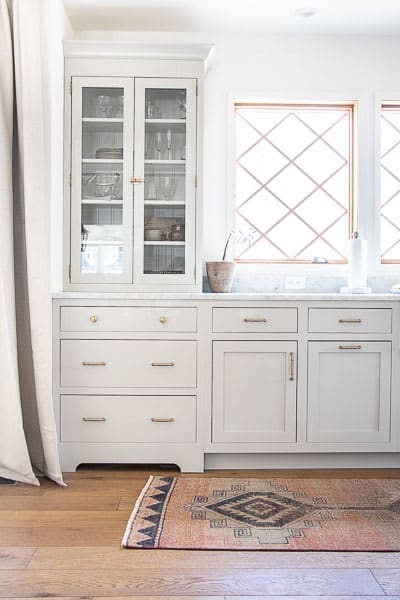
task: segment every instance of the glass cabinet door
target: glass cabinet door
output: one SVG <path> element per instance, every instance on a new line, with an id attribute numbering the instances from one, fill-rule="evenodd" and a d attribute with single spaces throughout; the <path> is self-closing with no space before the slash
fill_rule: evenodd
<path id="1" fill-rule="evenodd" d="M 195 262 L 195 179 L 196 157 L 196 81 L 191 79 L 151 79 L 140 78 L 135 80 L 135 143 L 134 166 L 134 192 L 135 200 L 134 235 L 135 251 L 134 282 L 156 284 L 180 283 L 193 283 Z"/>
<path id="2" fill-rule="evenodd" d="M 132 233 L 133 211 L 131 176 L 133 159 L 133 79 L 120 78 L 72 77 L 72 148 L 71 165 L 71 283 L 132 283 Z"/>

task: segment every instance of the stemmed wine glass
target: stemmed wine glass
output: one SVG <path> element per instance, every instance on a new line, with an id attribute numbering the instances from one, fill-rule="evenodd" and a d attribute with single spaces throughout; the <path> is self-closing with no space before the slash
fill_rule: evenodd
<path id="1" fill-rule="evenodd" d="M 103 118 L 107 118 L 111 116 L 112 112 L 112 104 L 110 96 L 101 94 L 96 97 L 96 116 Z"/>
<path id="2" fill-rule="evenodd" d="M 156 145 L 157 157 L 159 161 L 161 157 L 161 132 L 158 132 L 156 136 Z"/>
<path id="3" fill-rule="evenodd" d="M 168 156 L 168 160 L 171 160 L 171 154 L 172 138 L 172 134 L 170 129 L 168 129 L 167 132 L 167 146 Z"/>

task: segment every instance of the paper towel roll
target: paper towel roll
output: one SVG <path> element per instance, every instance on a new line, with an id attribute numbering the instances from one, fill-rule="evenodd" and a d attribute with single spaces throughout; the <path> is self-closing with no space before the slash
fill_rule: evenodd
<path id="1" fill-rule="evenodd" d="M 367 241 L 363 240 L 358 237 L 355 237 L 349 241 L 349 260 L 348 283 L 348 288 L 366 288 L 367 278 Z"/>

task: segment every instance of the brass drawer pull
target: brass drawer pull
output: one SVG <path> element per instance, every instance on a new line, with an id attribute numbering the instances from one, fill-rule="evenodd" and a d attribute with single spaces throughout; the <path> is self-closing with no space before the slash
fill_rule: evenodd
<path id="1" fill-rule="evenodd" d="M 158 367 L 170 367 L 175 366 L 175 362 L 171 362 L 173 361 L 169 362 L 153 362 L 152 361 L 151 366 Z"/>
<path id="2" fill-rule="evenodd" d="M 338 349 L 339 348 L 341 350 L 359 350 L 363 347 L 360 345 L 339 345 Z"/>
<path id="3" fill-rule="evenodd" d="M 100 361 L 83 361 L 82 364 L 84 366 L 105 366 L 106 364 L 106 362 Z"/>
<path id="4" fill-rule="evenodd" d="M 294 352 L 290 352 L 289 355 L 289 365 L 290 363 L 289 372 L 289 380 L 292 381 L 294 380 Z"/>
<path id="5" fill-rule="evenodd" d="M 160 316 L 159 318 L 159 322 L 163 324 L 167 322 L 167 320 L 168 320 L 166 316 Z"/>
<path id="6" fill-rule="evenodd" d="M 91 315 L 89 319 L 91 323 L 96 323 L 98 321 L 98 317 L 95 315 Z"/>
<path id="7" fill-rule="evenodd" d="M 163 423 L 170 423 L 175 421 L 175 419 L 174 417 L 164 418 L 153 417 L 150 419 L 152 422 Z"/>
<path id="8" fill-rule="evenodd" d="M 135 177 L 130 178 L 130 183 L 135 184 L 140 183 L 144 183 L 145 181 L 145 179 L 140 177 Z"/>
<path id="9" fill-rule="evenodd" d="M 106 420 L 106 418 L 102 417 L 83 417 L 82 420 L 84 422 L 105 422 Z"/>
<path id="10" fill-rule="evenodd" d="M 339 323 L 361 323 L 362 321 L 362 319 L 358 318 L 356 319 L 338 319 Z"/>
<path id="11" fill-rule="evenodd" d="M 267 319 L 265 318 L 245 318 L 242 320 L 246 323 L 266 323 L 267 321 Z"/>

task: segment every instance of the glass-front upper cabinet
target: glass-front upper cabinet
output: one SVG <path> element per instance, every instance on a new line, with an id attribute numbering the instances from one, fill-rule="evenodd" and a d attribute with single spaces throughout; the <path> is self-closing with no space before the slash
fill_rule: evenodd
<path id="1" fill-rule="evenodd" d="M 71 239 L 71 282 L 128 283 L 132 281 L 132 244 L 133 198 L 132 187 L 129 180 L 132 171 L 133 153 L 133 79 L 109 78 L 78 78 L 73 78 L 72 100 Z"/>
<path id="2" fill-rule="evenodd" d="M 70 243 L 70 283 L 75 284 L 138 284 L 140 289 L 161 287 L 166 284 L 193 284 L 195 279 L 196 107 L 196 79 L 147 78 L 73 77 L 72 84 Z"/>
<path id="3" fill-rule="evenodd" d="M 135 80 L 135 129 L 136 135 L 134 161 L 134 168 L 138 181 L 135 185 L 135 238 L 137 242 L 136 260 L 134 266 L 134 281 L 153 283 L 159 282 L 188 283 L 194 282 L 195 208 L 196 124 L 196 87 L 195 80 L 187 80 L 139 78 Z"/>

